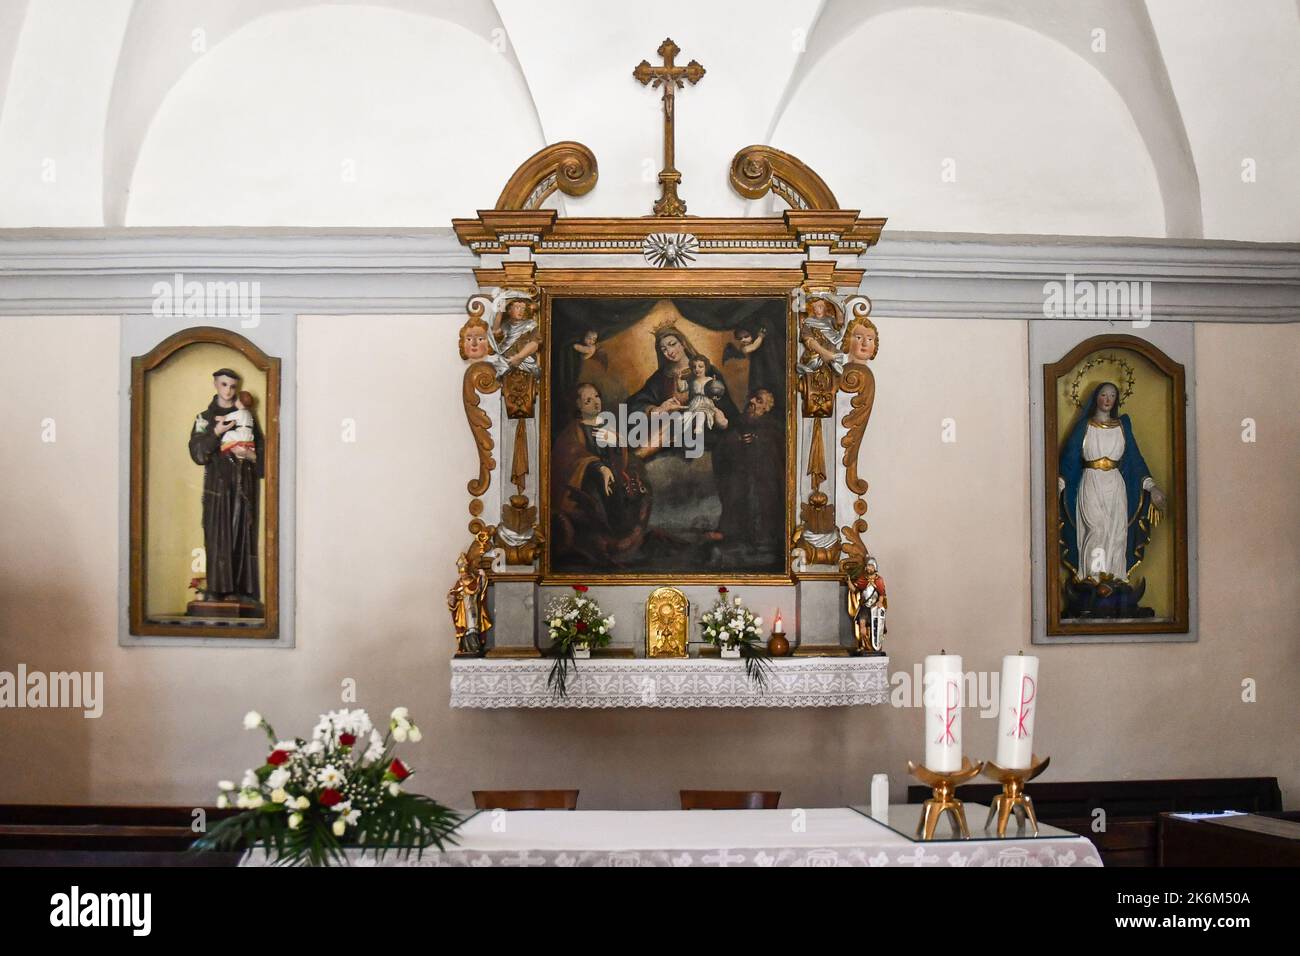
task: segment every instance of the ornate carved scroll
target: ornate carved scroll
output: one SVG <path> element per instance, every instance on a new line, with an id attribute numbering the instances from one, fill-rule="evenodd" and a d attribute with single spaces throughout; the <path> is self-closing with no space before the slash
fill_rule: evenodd
<path id="1" fill-rule="evenodd" d="M 581 196 L 593 189 L 599 176 L 595 155 L 583 144 L 572 141 L 564 141 L 544 147 L 519 166 L 504 188 L 496 203 L 496 210 L 536 210 L 557 189 L 566 195 Z"/>
<path id="2" fill-rule="evenodd" d="M 768 146 L 750 145 L 737 152 L 731 164 L 730 181 L 739 194 L 750 199 L 759 199 L 770 191 L 780 196 L 792 209 L 817 210 L 836 210 L 840 208 L 834 195 L 826 184 L 814 171 L 793 155 Z"/>
<path id="3" fill-rule="evenodd" d="M 845 467 L 845 484 L 852 493 L 860 497 L 868 491 L 868 483 L 858 475 L 858 458 L 861 442 L 871 415 L 875 394 L 874 374 L 866 365 L 849 364 L 845 367 L 840 383 L 842 390 L 853 394 L 850 411 L 844 417 L 843 424 L 848 431 L 840 442 L 844 450 L 842 462 Z"/>
<path id="4" fill-rule="evenodd" d="M 814 371 L 800 374 L 798 387 L 802 402 L 802 413 L 804 417 L 818 420 L 831 416 L 834 410 L 834 399 L 838 384 L 834 370 L 824 365 Z"/>
<path id="5" fill-rule="evenodd" d="M 463 401 L 467 418 L 477 449 L 479 461 L 478 476 L 467 483 L 468 492 L 477 499 L 487 491 L 490 484 L 491 471 L 495 468 L 496 462 L 492 455 L 494 441 L 490 433 L 491 421 L 489 416 L 480 406 L 479 395 L 495 392 L 501 387 L 492 365 L 486 362 L 478 361 L 467 368 L 463 382 Z"/>
<path id="6" fill-rule="evenodd" d="M 855 569 L 865 566 L 867 554 L 866 546 L 862 539 L 862 533 L 866 531 L 868 527 L 866 521 L 858 517 L 851 525 L 843 527 L 841 531 L 844 537 L 842 555 L 841 568 L 851 573 Z"/>
<path id="7" fill-rule="evenodd" d="M 871 415 L 875 394 L 874 376 L 867 364 L 878 355 L 879 334 L 874 323 L 868 318 L 872 304 L 865 296 L 857 296 L 846 302 L 846 311 L 853 316 L 847 323 L 842 340 L 842 354 L 847 362 L 840 376 L 840 389 L 853 394 L 851 409 L 842 422 L 848 432 L 840 442 L 845 451 L 842 461 L 846 470 L 846 487 L 861 499 L 868 489 L 868 483 L 858 475 L 858 458 L 861 441 Z M 854 504 L 860 514 L 865 513 L 865 501 Z"/>

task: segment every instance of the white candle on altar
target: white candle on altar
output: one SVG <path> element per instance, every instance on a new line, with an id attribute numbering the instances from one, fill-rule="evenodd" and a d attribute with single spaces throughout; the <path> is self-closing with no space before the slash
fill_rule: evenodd
<path id="1" fill-rule="evenodd" d="M 1004 769 L 1027 769 L 1031 766 L 1033 729 L 1037 706 L 1036 702 L 1039 658 L 1018 654 L 1005 656 L 1002 663 L 998 736 L 995 763 Z"/>
<path id="2" fill-rule="evenodd" d="M 888 825 L 889 811 L 889 799 L 888 776 L 883 773 L 875 773 L 872 778 L 870 795 L 871 801 L 871 817 L 885 825 Z"/>
<path id="3" fill-rule="evenodd" d="M 928 655 L 924 661 L 923 696 L 926 711 L 925 724 L 926 733 L 925 766 L 931 771 L 944 772 L 959 770 L 962 764 L 961 710 L 962 706 L 963 684 L 962 658 L 958 655 Z"/>

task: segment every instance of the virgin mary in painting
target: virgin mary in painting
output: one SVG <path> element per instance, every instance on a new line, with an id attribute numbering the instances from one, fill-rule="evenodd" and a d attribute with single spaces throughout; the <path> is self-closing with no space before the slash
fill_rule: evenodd
<path id="1" fill-rule="evenodd" d="M 648 414 L 671 412 L 685 412 L 688 408 L 691 394 L 690 383 L 693 362 L 698 359 L 704 360 L 704 373 L 715 383 L 710 396 L 717 409 L 723 413 L 717 420 L 720 432 L 738 418 L 738 409 L 728 392 L 724 377 L 708 358 L 694 348 L 686 336 L 673 324 L 665 324 L 655 329 L 655 344 L 657 368 L 645 381 L 639 390 L 629 397 L 627 404 L 632 411 Z"/>
<path id="2" fill-rule="evenodd" d="M 1061 560 L 1070 573 L 1064 584 L 1063 618 L 1113 617 L 1134 618 L 1152 616 L 1153 610 L 1139 606 L 1146 584 L 1132 585 L 1129 575 L 1139 563 L 1166 503 L 1165 493 L 1156 485 L 1138 446 L 1129 415 L 1120 413 L 1120 391 L 1114 383 L 1099 384 L 1061 448 L 1058 476 L 1061 524 L 1059 541 Z"/>

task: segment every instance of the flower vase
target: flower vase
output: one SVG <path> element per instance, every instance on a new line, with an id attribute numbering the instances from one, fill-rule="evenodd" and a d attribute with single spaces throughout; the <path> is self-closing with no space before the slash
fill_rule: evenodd
<path id="1" fill-rule="evenodd" d="M 575 659 L 591 659 L 591 651 L 590 644 L 586 642 L 579 642 L 574 644 L 573 651 Z"/>
<path id="2" fill-rule="evenodd" d="M 741 655 L 740 647 L 737 643 L 736 645 L 723 645 L 720 649 L 720 657 L 723 659 L 739 659 Z"/>

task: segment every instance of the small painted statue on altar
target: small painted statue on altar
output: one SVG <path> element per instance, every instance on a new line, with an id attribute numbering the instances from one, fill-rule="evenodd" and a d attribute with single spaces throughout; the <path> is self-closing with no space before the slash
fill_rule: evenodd
<path id="1" fill-rule="evenodd" d="M 447 602 L 457 640 L 457 656 L 481 656 L 486 649 L 486 633 L 492 626 L 487 607 L 487 575 L 481 568 L 471 571 L 466 556 L 463 552 L 457 559 L 458 579 L 448 593 Z"/>
<path id="2" fill-rule="evenodd" d="M 537 377 L 541 373 L 536 354 L 541 346 L 541 337 L 533 301 L 527 293 L 506 291 L 492 331 L 495 356 L 491 360 L 499 377 L 516 368 Z"/>
<path id="3" fill-rule="evenodd" d="M 808 297 L 806 313 L 800 324 L 799 338 L 803 348 L 798 358 L 797 367 L 800 372 L 806 374 L 814 372 L 826 365 L 831 366 L 837 372 L 841 370 L 845 360 L 841 347 L 844 335 L 844 320 L 842 307 L 830 294 L 814 293 Z"/>
<path id="4" fill-rule="evenodd" d="M 885 621 L 887 606 L 885 583 L 879 574 L 876 558 L 868 556 L 860 573 L 848 575 L 848 610 L 853 622 L 855 639 L 858 653 L 868 655 L 883 655 L 883 637 L 887 630 Z"/>

